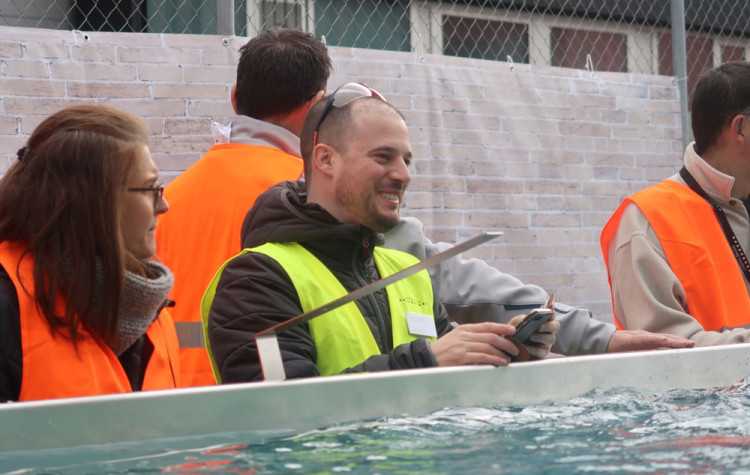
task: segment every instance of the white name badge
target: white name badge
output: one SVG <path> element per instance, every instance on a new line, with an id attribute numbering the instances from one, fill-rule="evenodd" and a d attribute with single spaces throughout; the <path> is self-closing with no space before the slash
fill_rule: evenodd
<path id="1" fill-rule="evenodd" d="M 405 312 L 409 333 L 413 335 L 428 337 L 437 338 L 437 335 L 434 317 L 430 315 L 427 315 L 410 312 Z"/>

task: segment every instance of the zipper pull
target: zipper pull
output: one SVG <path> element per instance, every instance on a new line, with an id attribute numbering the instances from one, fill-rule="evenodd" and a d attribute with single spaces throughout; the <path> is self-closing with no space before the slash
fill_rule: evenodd
<path id="1" fill-rule="evenodd" d="M 363 241 L 363 253 L 364 255 L 369 257 L 370 255 L 369 239 L 366 236 Z"/>

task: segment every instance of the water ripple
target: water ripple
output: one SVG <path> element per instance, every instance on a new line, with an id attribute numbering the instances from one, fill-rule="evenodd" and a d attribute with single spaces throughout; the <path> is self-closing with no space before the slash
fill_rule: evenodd
<path id="1" fill-rule="evenodd" d="M 727 388 L 704 390 L 675 390 L 649 395 L 627 390 L 595 391 L 564 403 L 523 407 L 449 407 L 422 417 L 396 417 L 332 427 L 261 445 L 242 445 L 241 439 L 222 446 L 169 452 L 141 457 L 117 458 L 105 463 L 70 465 L 54 470 L 22 472 L 45 474 L 154 473 L 318 473 L 323 472 L 411 474 L 428 473 L 496 474 L 539 473 L 730 473 L 749 473 L 750 461 L 750 393 L 745 381 Z"/>

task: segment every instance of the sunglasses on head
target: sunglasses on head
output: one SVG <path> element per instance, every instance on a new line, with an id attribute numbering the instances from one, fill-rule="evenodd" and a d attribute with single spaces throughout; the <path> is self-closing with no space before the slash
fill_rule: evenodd
<path id="1" fill-rule="evenodd" d="M 358 99 L 369 97 L 374 97 L 383 101 L 387 102 L 384 96 L 370 87 L 360 83 L 351 82 L 343 85 L 336 89 L 333 94 L 329 97 L 315 126 L 313 137 L 313 148 L 316 146 L 319 129 L 321 125 L 333 106 L 338 107 L 342 107 Z"/>

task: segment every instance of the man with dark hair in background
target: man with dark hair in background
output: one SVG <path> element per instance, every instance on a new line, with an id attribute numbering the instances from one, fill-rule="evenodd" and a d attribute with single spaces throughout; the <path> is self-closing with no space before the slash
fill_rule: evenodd
<path id="1" fill-rule="evenodd" d="M 158 257 L 174 272 L 175 282 L 170 298 L 176 302 L 171 312 L 176 324 L 181 347 L 181 385 L 188 386 L 215 384 L 203 339 L 200 311 L 200 301 L 209 282 L 221 264 L 240 251 L 240 232 L 243 220 L 259 195 L 280 181 L 299 179 L 303 168 L 300 152 L 299 135 L 307 110 L 324 95 L 332 66 L 325 46 L 309 34 L 293 29 L 272 29 L 261 33 L 241 48 L 236 83 L 232 89 L 231 100 L 236 116 L 231 117 L 226 137 L 213 147 L 198 161 L 165 187 L 164 196 L 171 203 L 173 212 L 159 220 L 156 235 Z"/>
<path id="2" fill-rule="evenodd" d="M 704 74 L 697 83 L 692 102 L 692 127 L 695 140 L 685 150 L 683 167 L 679 173 L 626 199 L 610 219 L 602 232 L 601 247 L 608 267 L 616 321 L 622 327 L 675 334 L 693 340 L 699 346 L 750 341 L 750 266 L 746 254 L 750 249 L 750 223 L 747 206 L 750 193 L 750 62 L 733 62 L 724 64 Z"/>

